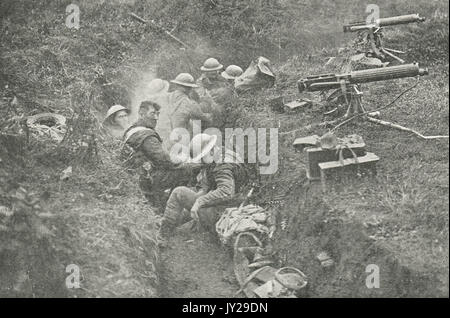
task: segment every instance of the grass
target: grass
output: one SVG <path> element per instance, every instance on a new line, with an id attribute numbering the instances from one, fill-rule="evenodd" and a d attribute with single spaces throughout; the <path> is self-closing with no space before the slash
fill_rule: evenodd
<path id="1" fill-rule="evenodd" d="M 172 14 L 183 3 L 131 1 L 79 1 L 82 12 L 80 31 L 65 27 L 65 7 L 70 1 L 5 1 L 1 3 L 0 80 L 2 105 L 6 105 L 15 95 L 20 102 L 14 111 L 25 116 L 47 111 L 60 113 L 70 118 L 89 106 L 89 123 L 80 126 L 80 136 L 85 130 L 95 135 L 99 161 L 94 165 L 74 161 L 70 155 L 60 156 L 53 144 L 31 137 L 31 148 L 19 157 L 26 157 L 26 170 L 21 169 L 10 157 L 7 162 L 13 172 L 11 179 L 39 193 L 45 190 L 52 194 L 47 208 L 61 217 L 57 224 L 61 240 L 65 246 L 64 263 L 81 263 L 84 277 L 83 290 L 77 296 L 154 296 L 152 274 L 142 272 L 148 265 L 140 263 L 144 252 L 139 244 L 130 246 L 124 226 L 140 237 L 155 230 L 148 226 L 156 222 L 148 206 L 142 203 L 135 179 L 123 172 L 117 159 L 117 145 L 101 134 L 95 126 L 110 105 L 120 103 L 132 107 L 139 102 L 142 82 L 156 76 L 168 79 L 185 70 L 199 76 L 199 67 L 205 58 L 216 55 L 225 65 L 235 63 L 245 67 L 255 56 L 264 55 L 272 60 L 277 76 L 276 88 L 241 97 L 243 112 L 240 123 L 254 126 L 280 127 L 279 170 L 277 174 L 264 177 L 266 200 L 284 193 L 295 197 L 295 185 L 304 178 L 302 159 L 290 146 L 296 136 L 325 133 L 326 129 L 313 129 L 308 125 L 321 121 L 320 108 L 296 114 L 275 114 L 268 109 L 268 99 L 282 95 L 292 99 L 298 97 L 295 82 L 301 77 L 324 72 L 324 62 L 351 39 L 335 26 L 364 17 L 364 1 L 328 1 L 301 6 L 295 1 L 282 1 L 290 10 L 274 10 L 270 12 L 287 12 L 287 16 L 271 17 L 269 22 L 257 9 L 238 21 L 243 25 L 230 27 L 233 17 L 216 18 L 220 8 L 209 8 L 206 16 L 202 6 L 210 3 L 197 1 L 185 11 Z M 338 130 L 338 136 L 354 133 L 362 135 L 369 149 L 382 157 L 376 182 L 362 182 L 330 193 L 327 199 L 329 205 L 346 211 L 348 217 L 364 222 L 375 217 L 382 221 L 374 234 L 407 263 L 423 270 L 430 266 L 430 270 L 446 277 L 448 295 L 448 141 L 421 141 L 405 133 L 362 123 L 351 123 Z M 379 1 L 383 16 L 417 12 L 429 19 L 423 25 L 397 27 L 387 32 L 388 44 L 398 48 L 407 43 L 407 60 L 415 60 L 430 68 L 430 75 L 420 79 L 419 85 L 382 114 L 383 118 L 414 128 L 426 134 L 448 134 L 448 1 L 391 1 Z M 385 104 L 413 83 L 410 78 L 364 85 L 364 102 L 369 110 Z M 192 50 L 181 50 L 159 33 L 129 18 L 128 11 L 153 19 L 170 30 L 181 20 L 174 33 L 195 46 Z M 70 164 L 74 164 L 74 177 L 65 183 L 59 181 L 59 173 Z M 239 37 L 231 36 L 239 31 Z M 305 97 L 318 98 L 313 94 Z M 257 32 L 253 33 L 252 22 Z"/>
<path id="2" fill-rule="evenodd" d="M 424 141 L 406 133 L 387 128 L 361 122 L 348 124 L 337 131 L 338 137 L 356 133 L 363 137 L 367 145 L 367 149 L 379 155 L 382 159 L 378 165 L 378 176 L 375 181 L 358 181 L 349 184 L 345 187 L 339 186 L 324 197 L 327 204 L 334 209 L 345 211 L 347 220 L 359 222 L 370 222 L 375 218 L 380 224 L 375 227 L 374 236 L 408 267 L 424 272 L 440 275 L 443 286 L 442 295 L 448 294 L 448 230 L 448 181 L 448 140 Z M 432 75 L 422 78 L 417 88 L 404 96 L 392 107 L 382 113 L 382 117 L 431 135 L 439 134 L 448 135 L 448 65 L 436 65 L 432 66 Z M 414 83 L 413 79 L 363 85 L 364 102 L 368 109 L 373 109 L 386 104 L 404 89 Z M 280 186 L 280 191 L 286 188 L 281 184 L 291 184 L 300 179 L 301 174 L 292 174 L 295 165 L 301 165 L 302 157 L 287 148 L 282 150 L 285 161 L 278 176 L 273 177 Z M 310 125 L 311 113 L 306 112 L 288 119 L 283 117 L 284 130 L 301 129 L 295 133 L 282 136 L 288 139 L 283 145 L 289 147 L 295 136 L 305 136 L 314 133 L 321 134 L 325 131 L 302 129 L 303 122 Z M 316 74 L 315 67 L 301 69 L 306 74 Z M 295 69 L 295 63 L 285 65 L 282 69 Z M 273 121 L 275 122 L 284 115 L 276 115 Z"/>
<path id="3" fill-rule="evenodd" d="M 324 197 L 325 203 L 335 211 L 344 211 L 343 218 L 350 222 L 375 223 L 376 226 L 369 226 L 368 232 L 383 246 L 399 259 L 402 264 L 423 273 L 430 273 L 439 277 L 441 284 L 440 292 L 430 290 L 431 295 L 448 295 L 448 237 L 448 202 L 449 190 L 448 139 L 427 141 L 421 140 L 407 133 L 363 122 L 352 122 L 338 129 L 336 133 L 338 137 L 356 133 L 364 138 L 368 150 L 380 156 L 377 179 L 369 181 L 365 180 L 354 181 L 344 186 L 338 185 Z M 317 94 L 297 95 L 294 83 L 303 76 L 323 73 L 328 54 L 324 52 L 309 56 L 293 56 L 286 63 L 276 64 L 277 87 L 264 92 L 259 96 L 245 101 L 252 123 L 264 122 L 270 127 L 280 127 L 280 162 L 278 174 L 266 178 L 267 185 L 264 199 L 286 194 L 287 201 L 296 197 L 297 186 L 304 178 L 304 157 L 292 150 L 292 142 L 297 137 L 325 133 L 328 129 L 320 128 L 311 129 L 311 124 L 321 122 L 320 109 L 316 108 L 288 115 L 270 112 L 267 100 L 280 95 L 284 96 L 289 100 L 299 97 L 306 97 L 317 101 Z M 438 51 L 419 64 L 429 67 L 431 74 L 420 78 L 417 87 L 403 96 L 391 107 L 381 113 L 382 118 L 417 130 L 427 135 L 448 135 L 448 59 L 441 60 L 445 53 L 445 41 Z M 387 104 L 403 91 L 414 84 L 415 79 L 400 79 L 363 85 L 363 102 L 368 111 Z M 431 29 L 434 24 L 440 25 L 442 20 L 430 21 L 426 29 Z M 417 50 L 415 57 L 429 53 L 428 48 L 425 53 Z M 414 48 L 416 42 L 412 41 L 407 45 Z"/>
<path id="4" fill-rule="evenodd" d="M 58 237 L 62 240 L 60 248 L 54 252 L 61 256 L 61 269 L 72 263 L 80 267 L 82 277 L 81 289 L 68 290 L 68 297 L 156 297 L 157 279 L 156 275 L 157 261 L 155 237 L 159 220 L 145 201 L 137 185 L 137 179 L 125 172 L 118 157 L 117 143 L 110 141 L 101 145 L 101 161 L 96 167 L 88 168 L 80 166 L 74 168 L 72 177 L 65 181 L 59 181 L 60 173 L 66 166 L 54 156 L 28 157 L 26 175 L 20 182 L 32 191 L 39 193 L 46 192 L 51 194 L 46 209 L 56 215 L 58 221 L 54 224 L 58 229 Z"/>

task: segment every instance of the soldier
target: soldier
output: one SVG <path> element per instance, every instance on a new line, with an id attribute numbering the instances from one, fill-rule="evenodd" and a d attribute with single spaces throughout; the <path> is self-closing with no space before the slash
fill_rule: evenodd
<path id="1" fill-rule="evenodd" d="M 139 116 L 138 121 L 127 129 L 124 134 L 124 143 L 133 149 L 133 156 L 139 166 L 140 172 L 139 185 L 148 200 L 157 203 L 164 203 L 164 191 L 180 185 L 187 185 L 190 179 L 193 165 L 184 162 L 183 158 L 177 158 L 171 155 L 163 148 L 161 138 L 154 129 L 157 123 L 160 107 L 158 104 L 150 101 L 143 101 L 140 105 L 138 114 Z"/>
<path id="2" fill-rule="evenodd" d="M 234 87 L 234 80 L 241 75 L 242 75 L 243 71 L 242 68 L 236 65 L 229 65 L 221 74 L 222 77 L 226 79 L 229 83 L 231 85 Z"/>
<path id="3" fill-rule="evenodd" d="M 234 84 L 236 78 L 243 74 L 243 69 L 236 65 L 229 65 L 220 75 L 227 80 L 228 84 L 228 89 L 224 103 L 225 105 L 224 110 L 227 116 L 223 116 L 223 128 L 234 127 L 237 119 L 241 116 L 241 112 L 239 108 L 238 95 L 235 89 Z"/>
<path id="4" fill-rule="evenodd" d="M 211 91 L 216 89 L 221 88 L 226 86 L 226 80 L 220 76 L 220 72 L 223 68 L 223 65 L 219 63 L 217 59 L 213 58 L 208 58 L 201 67 L 202 74 L 197 81 L 197 85 L 206 90 Z"/>
<path id="5" fill-rule="evenodd" d="M 162 246 L 166 245 L 167 239 L 176 227 L 191 218 L 205 225 L 211 225 L 215 224 L 226 207 L 237 205 L 243 200 L 243 196 L 239 194 L 247 179 L 246 171 L 243 166 L 243 163 L 237 154 L 226 148 L 222 155 L 222 149 L 216 145 L 217 137 L 213 135 L 203 134 L 198 134 L 192 140 L 190 144 L 191 156 L 198 153 L 192 160 L 192 162 L 202 162 L 202 167 L 197 179 L 199 183 L 198 190 L 182 186 L 175 188 L 168 199 L 161 225 L 160 232 Z"/>
<path id="6" fill-rule="evenodd" d="M 129 122 L 129 118 L 130 110 L 120 105 L 114 105 L 109 108 L 103 122 L 103 126 L 108 129 L 113 136 L 120 135 L 130 126 Z"/>
<path id="7" fill-rule="evenodd" d="M 163 110 L 167 104 L 167 98 L 169 86 L 169 82 L 168 81 L 157 78 L 152 80 L 148 83 L 146 93 L 148 97 L 146 99 L 154 102 L 161 106 Z"/>
<path id="8" fill-rule="evenodd" d="M 200 98 L 200 103 L 205 111 L 211 112 L 213 116 L 213 125 L 221 130 L 224 128 L 226 115 L 226 106 L 232 96 L 233 92 L 227 80 L 219 74 L 223 68 L 223 65 L 219 63 L 217 59 L 213 58 L 208 58 L 201 67 L 202 75 L 197 81 L 199 88 L 197 91 Z"/>
<path id="9" fill-rule="evenodd" d="M 147 96 L 146 100 L 148 100 L 157 103 L 161 107 L 159 116 L 157 124 L 155 128 L 156 131 L 160 136 L 163 142 L 163 145 L 166 150 L 168 150 L 170 145 L 170 141 L 169 139 L 171 131 L 170 125 L 169 116 L 170 109 L 168 99 L 169 95 L 168 91 L 169 87 L 169 82 L 158 78 L 151 80 L 147 86 Z"/>
<path id="10" fill-rule="evenodd" d="M 177 128 L 183 128 L 190 132 L 190 136 L 186 139 L 188 144 L 192 136 L 192 120 L 200 120 L 206 124 L 211 123 L 212 118 L 211 114 L 203 112 L 200 106 L 197 102 L 190 98 L 193 89 L 198 87 L 195 83 L 193 77 L 187 73 L 180 73 L 175 79 L 170 81 L 174 86 L 174 91 L 169 94 L 168 103 L 169 101 L 169 119 L 171 132 L 172 131 Z M 179 140 L 172 140 L 172 142 L 182 142 Z"/>

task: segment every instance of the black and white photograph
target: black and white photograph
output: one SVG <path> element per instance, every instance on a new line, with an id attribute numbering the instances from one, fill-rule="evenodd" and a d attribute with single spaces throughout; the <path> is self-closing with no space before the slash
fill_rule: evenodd
<path id="1" fill-rule="evenodd" d="M 165 310 L 181 314 L 223 315 L 278 312 L 272 304 L 282 297 L 284 305 L 314 299 L 449 298 L 449 0 L 0 0 L 0 298 L 146 298 L 157 304 L 167 299 Z"/>

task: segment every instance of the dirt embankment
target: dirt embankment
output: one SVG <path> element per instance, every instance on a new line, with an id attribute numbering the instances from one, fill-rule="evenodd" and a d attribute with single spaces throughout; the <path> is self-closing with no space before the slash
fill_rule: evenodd
<path id="1" fill-rule="evenodd" d="M 74 166 L 72 174 L 65 180 L 60 180 L 61 173 L 67 166 L 55 158 L 56 149 L 53 144 L 31 137 L 29 145 L 24 139 L 1 134 L 0 169 L 0 274 L 0 295 L 7 297 L 157 297 L 158 278 L 157 274 L 158 258 L 158 249 L 156 245 L 157 218 L 140 193 L 135 179 L 123 171 L 114 154 L 110 152 L 96 168 L 87 170 L 79 166 Z M 27 195 L 19 200 L 13 198 L 22 187 Z M 39 215 L 45 216 L 44 222 L 35 223 Z"/>
<path id="2" fill-rule="evenodd" d="M 279 231 L 275 241 L 279 256 L 285 262 L 301 268 L 309 278 L 308 294 L 312 297 L 443 297 L 448 295 L 443 278 L 429 272 L 415 270 L 411 264 L 403 263 L 397 255 L 391 251 L 388 245 L 371 237 L 368 229 L 360 222 L 348 218 L 345 211 L 336 209 L 324 202 L 323 195 L 316 185 L 306 183 L 296 191 L 297 197 L 285 203 L 287 207 L 281 216 L 287 224 L 285 230 Z M 370 266 L 376 265 L 379 270 L 379 288 L 370 288 L 365 284 L 373 270 Z M 326 252 L 334 261 L 334 266 L 328 267 L 322 267 L 317 257 L 320 252 Z"/>

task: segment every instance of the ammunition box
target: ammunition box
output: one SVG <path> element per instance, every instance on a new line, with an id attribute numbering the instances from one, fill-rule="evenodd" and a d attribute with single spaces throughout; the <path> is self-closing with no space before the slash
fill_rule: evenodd
<path id="1" fill-rule="evenodd" d="M 306 173 L 309 180 L 321 180 L 321 175 L 319 165 L 319 163 L 334 161 L 339 161 L 339 153 L 337 153 L 336 149 L 323 149 L 320 147 L 310 147 L 303 150 L 306 155 L 307 160 L 306 169 Z M 357 157 L 364 156 L 366 153 L 365 147 L 365 143 L 355 143 L 348 146 L 353 150 Z M 354 157 L 352 153 L 349 149 L 343 149 L 342 154 L 344 159 L 348 159 Z"/>

